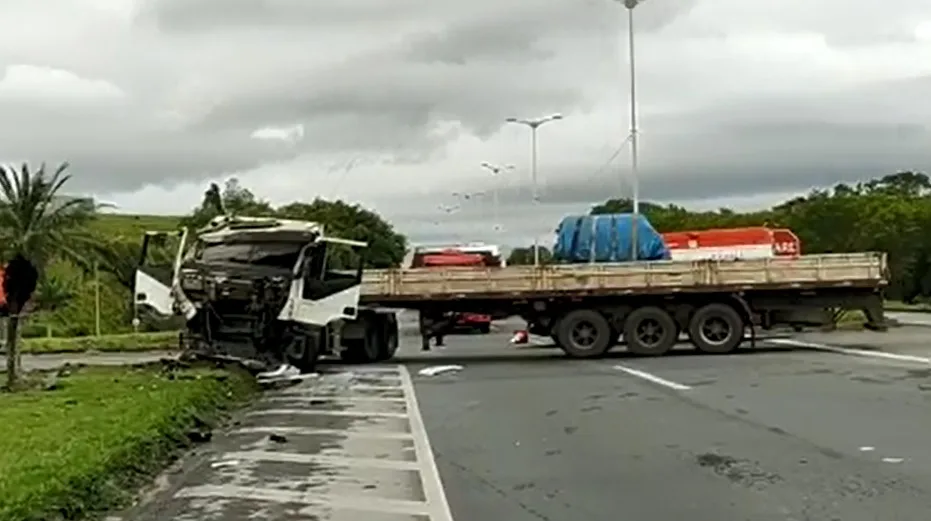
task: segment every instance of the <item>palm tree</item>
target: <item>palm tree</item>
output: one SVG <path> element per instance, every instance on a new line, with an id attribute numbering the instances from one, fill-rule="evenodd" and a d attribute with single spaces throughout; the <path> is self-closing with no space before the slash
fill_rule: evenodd
<path id="1" fill-rule="evenodd" d="M 95 217 L 100 207 L 90 198 L 66 198 L 59 192 L 71 176 L 65 173 L 69 164 L 63 163 L 50 175 L 43 164 L 34 172 L 24 163 L 20 169 L 0 166 L 0 257 L 8 261 L 3 280 L 9 314 L 6 345 L 7 359 L 7 389 L 16 389 L 20 377 L 19 348 L 19 325 L 27 303 L 35 290 L 37 280 L 54 257 L 68 260 L 87 270 L 105 247 L 86 225 Z"/>

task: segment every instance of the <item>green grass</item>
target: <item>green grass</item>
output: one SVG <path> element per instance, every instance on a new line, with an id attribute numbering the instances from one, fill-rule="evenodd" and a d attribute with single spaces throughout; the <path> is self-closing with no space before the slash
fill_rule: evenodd
<path id="1" fill-rule="evenodd" d="M 137 333 L 94 336 L 72 337 L 28 338 L 22 339 L 22 352 L 36 354 L 67 353 L 79 353 L 93 350 L 103 352 L 120 352 L 176 349 L 178 345 L 178 331 L 173 331 Z"/>
<path id="2" fill-rule="evenodd" d="M 170 231 L 177 230 L 181 217 L 177 216 L 151 215 L 140 215 L 113 213 L 103 213 L 92 225 L 94 229 L 103 232 L 109 236 L 118 236 L 140 240 L 146 230 L 161 231 Z"/>
<path id="3" fill-rule="evenodd" d="M 886 301 L 884 305 L 886 311 L 903 312 L 918 312 L 931 313 L 931 304 L 925 303 L 908 304 L 897 301 Z"/>
<path id="4" fill-rule="evenodd" d="M 0 394 L 0 520 L 33 521 L 83 518 L 126 504 L 138 488 L 172 460 L 180 450 L 189 446 L 220 420 L 224 411 L 250 397 L 256 390 L 254 380 L 244 372 L 205 368 L 170 369 L 159 364 L 132 368 L 85 368 L 59 378 L 57 389 Z"/>

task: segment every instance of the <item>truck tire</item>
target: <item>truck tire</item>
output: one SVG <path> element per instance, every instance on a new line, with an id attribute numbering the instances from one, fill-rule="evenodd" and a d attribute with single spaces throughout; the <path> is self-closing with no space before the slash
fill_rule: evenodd
<path id="1" fill-rule="evenodd" d="M 381 321 L 378 314 L 373 314 L 368 316 L 364 320 L 364 335 L 362 339 L 344 339 L 344 348 L 340 353 L 340 357 L 345 363 L 360 364 L 372 363 L 379 360 L 382 349 L 381 345 L 384 338 L 382 332 Z"/>
<path id="2" fill-rule="evenodd" d="M 647 306 L 636 309 L 629 314 L 625 321 L 623 336 L 627 344 L 627 350 L 637 355 L 658 356 L 664 355 L 674 347 L 678 338 L 678 331 L 675 322 L 668 312 L 661 308 L 653 306 Z"/>
<path id="3" fill-rule="evenodd" d="M 568 313 L 559 320 L 555 328 L 555 336 L 559 347 L 569 356 L 575 358 L 592 358 L 603 356 L 610 346 L 612 341 L 612 332 L 609 322 L 602 314 L 592 310 L 580 309 Z"/>
<path id="4" fill-rule="evenodd" d="M 394 313 L 381 315 L 381 327 L 380 329 L 382 337 L 379 343 L 379 352 L 378 361 L 386 361 L 391 359 L 395 355 L 399 345 L 399 330 L 396 316 Z"/>
<path id="5" fill-rule="evenodd" d="M 286 348 L 285 352 L 288 363 L 298 368 L 302 374 L 314 373 L 320 350 L 320 344 L 319 339 L 309 335 L 308 336 L 300 335 L 292 338 Z"/>
<path id="6" fill-rule="evenodd" d="M 693 345 L 701 352 L 712 354 L 723 354 L 730 353 L 739 346 L 743 339 L 744 321 L 739 313 L 731 306 L 719 303 L 712 303 L 699 308 L 690 319 L 688 329 L 689 337 Z"/>
<path id="7" fill-rule="evenodd" d="M 481 334 L 489 334 L 491 330 L 491 325 L 489 324 L 482 324 L 477 327 L 477 331 Z"/>

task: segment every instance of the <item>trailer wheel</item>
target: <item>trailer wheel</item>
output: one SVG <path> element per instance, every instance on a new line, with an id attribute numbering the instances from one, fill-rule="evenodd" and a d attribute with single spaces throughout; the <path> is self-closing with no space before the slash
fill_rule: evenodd
<path id="1" fill-rule="evenodd" d="M 640 355 L 659 356 L 665 354 L 673 348 L 677 340 L 677 326 L 669 313 L 658 307 L 649 306 L 636 309 L 628 315 L 624 327 L 624 338 L 627 343 L 628 351 Z"/>
<path id="2" fill-rule="evenodd" d="M 379 344 L 380 348 L 379 352 L 378 361 L 386 361 L 391 359 L 395 355 L 399 345 L 399 332 L 397 320 L 394 314 L 382 315 L 382 326 L 380 329 L 382 336 L 381 342 Z"/>
<path id="3" fill-rule="evenodd" d="M 689 323 L 689 336 L 691 341 L 697 349 L 704 353 L 715 354 L 724 354 L 732 352 L 743 341 L 744 321 L 740 315 L 733 307 L 719 303 L 713 303 L 702 307 L 693 315 Z"/>
<path id="4" fill-rule="evenodd" d="M 602 356 L 609 349 L 612 339 L 612 333 L 610 325 L 604 315 L 592 310 L 583 309 L 569 312 L 560 319 L 556 327 L 556 337 L 558 346 L 568 355 L 575 358 L 592 358 Z"/>

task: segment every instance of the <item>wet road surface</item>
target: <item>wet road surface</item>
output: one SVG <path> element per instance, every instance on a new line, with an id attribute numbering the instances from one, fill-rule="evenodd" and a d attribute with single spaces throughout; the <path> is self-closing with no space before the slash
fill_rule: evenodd
<path id="1" fill-rule="evenodd" d="M 729 520 L 926 521 L 931 511 L 931 342 L 922 345 L 926 328 L 901 328 L 880 336 L 872 332 L 799 335 L 797 341 L 827 347 L 886 348 L 911 358 L 892 359 L 820 349 L 792 349 L 775 341 L 754 352 L 728 356 L 704 356 L 685 350 L 663 358 L 638 358 L 619 354 L 603 360 L 569 361 L 553 348 L 507 346 L 511 325 L 494 334 L 448 337 L 448 347 L 422 354 L 411 341 L 393 364 L 361 367 L 329 366 L 321 377 L 284 390 L 271 391 L 233 426 L 160 481 L 161 486 L 130 519 L 277 520 L 529 520 L 653 521 L 659 519 Z M 423 368 L 456 363 L 463 369 L 432 376 L 418 374 Z"/>

